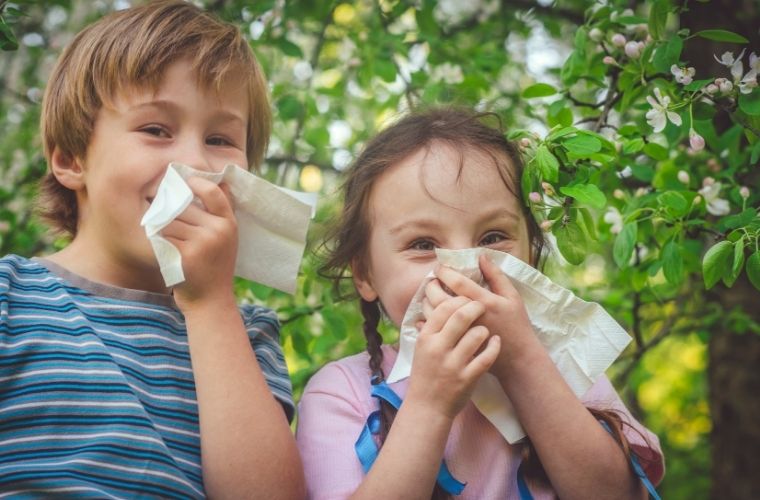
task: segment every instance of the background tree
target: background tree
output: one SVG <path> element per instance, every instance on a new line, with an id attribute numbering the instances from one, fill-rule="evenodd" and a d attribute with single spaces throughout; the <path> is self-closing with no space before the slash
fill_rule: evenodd
<path id="1" fill-rule="evenodd" d="M 498 112 L 525 153 L 528 169 L 521 185 L 555 244 L 546 272 L 558 281 L 599 302 L 628 329 L 635 341 L 612 370 L 616 384 L 630 405 L 662 439 L 669 469 L 661 489 L 664 498 L 759 497 L 758 474 L 760 362 L 760 234 L 758 161 L 760 157 L 759 8 L 752 0 L 622 2 L 495 0 L 460 2 L 453 0 L 260 1 L 210 0 L 197 2 L 243 27 L 270 77 L 276 129 L 262 175 L 290 187 L 323 191 L 324 197 L 311 234 L 314 250 L 337 207 L 334 192 L 338 177 L 365 139 L 405 109 L 432 103 L 456 102 Z M 69 0 L 0 2 L 0 118 L 0 251 L 34 256 L 66 243 L 52 239 L 31 214 L 36 181 L 45 171 L 37 130 L 40 98 L 49 69 L 63 45 L 88 21 L 130 2 Z M 240 298 L 275 306 L 282 320 L 285 346 L 298 394 L 309 376 L 326 361 L 363 349 L 359 316 L 352 302 L 337 302 L 329 285 L 316 275 L 318 259 L 311 251 L 303 263 L 298 294 L 292 297 L 247 281 L 236 284 Z"/>

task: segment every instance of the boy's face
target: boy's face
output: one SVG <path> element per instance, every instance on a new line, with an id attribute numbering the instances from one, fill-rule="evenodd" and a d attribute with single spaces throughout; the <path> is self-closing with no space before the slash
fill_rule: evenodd
<path id="1" fill-rule="evenodd" d="M 85 158 L 80 160 L 83 186 L 77 190 L 79 213 L 79 227 L 75 241 L 102 269 L 99 279 L 115 285 L 148 290 L 159 288 L 163 285 L 152 249 L 139 222 L 156 194 L 157 188 L 170 162 L 180 162 L 201 170 L 220 171 L 228 162 L 247 167 L 246 149 L 248 101 L 244 86 L 231 77 L 218 91 L 200 87 L 188 61 L 182 60 L 168 66 L 157 90 L 133 89 L 116 96 L 112 107 L 105 106 L 99 111 Z"/>

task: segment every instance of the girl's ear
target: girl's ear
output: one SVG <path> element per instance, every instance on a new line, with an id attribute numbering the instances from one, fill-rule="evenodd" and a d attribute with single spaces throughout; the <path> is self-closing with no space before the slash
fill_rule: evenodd
<path id="1" fill-rule="evenodd" d="M 365 273 L 361 271 L 360 266 L 355 258 L 351 263 L 351 268 L 354 284 L 360 296 L 367 302 L 374 302 L 378 297 L 378 295 L 371 284 L 368 278 L 364 276 Z"/>
<path id="2" fill-rule="evenodd" d="M 79 159 L 75 158 L 61 150 L 59 147 L 55 146 L 51 155 L 51 171 L 58 181 L 65 187 L 73 191 L 81 190 L 85 186 L 84 177 L 84 170 Z"/>

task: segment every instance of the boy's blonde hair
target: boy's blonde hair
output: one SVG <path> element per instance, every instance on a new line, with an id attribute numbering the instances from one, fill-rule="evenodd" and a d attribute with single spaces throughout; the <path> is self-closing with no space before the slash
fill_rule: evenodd
<path id="1" fill-rule="evenodd" d="M 243 78 L 248 94 L 247 158 L 250 165 L 257 169 L 266 153 L 271 127 L 271 114 L 264 75 L 250 47 L 237 28 L 182 0 L 160 0 L 141 6 L 112 13 L 82 30 L 62 53 L 49 79 L 42 105 L 41 128 L 45 156 L 49 165 L 54 148 L 69 158 L 84 158 L 91 137 L 97 113 L 103 104 L 109 104 L 119 93 L 132 88 L 157 89 L 167 67 L 178 60 L 189 58 L 197 77 L 198 86 L 218 90 L 229 75 Z M 40 215 L 56 229 L 72 236 L 76 234 L 78 213 L 75 193 L 61 185 L 49 171 L 42 182 L 39 203 Z"/>

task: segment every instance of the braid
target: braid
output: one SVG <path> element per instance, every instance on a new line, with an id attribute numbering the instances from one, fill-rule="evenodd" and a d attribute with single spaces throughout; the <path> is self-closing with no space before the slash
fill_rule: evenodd
<path id="1" fill-rule="evenodd" d="M 383 357 L 382 346 L 383 339 L 377 328 L 381 317 L 378 300 L 370 302 L 360 298 L 361 313 L 364 318 L 363 329 L 367 344 L 367 351 L 369 355 L 369 364 L 373 383 L 384 381 L 385 377 L 382 368 Z M 393 406 L 380 399 L 380 413 L 381 421 L 379 439 L 381 447 L 386 439 L 396 415 L 397 411 Z M 436 482 L 432 493 L 431 500 L 449 500 L 450 496 Z"/>

